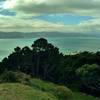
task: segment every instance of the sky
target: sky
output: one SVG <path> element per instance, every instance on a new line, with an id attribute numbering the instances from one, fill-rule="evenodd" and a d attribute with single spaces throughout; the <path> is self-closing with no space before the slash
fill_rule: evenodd
<path id="1" fill-rule="evenodd" d="M 67 32 L 74 33 L 90 33 L 95 32 L 99 33 L 100 31 L 100 0 L 0 0 L 0 31 L 7 32 L 39 32 L 43 31 L 48 32 L 60 32 L 69 33 Z"/>

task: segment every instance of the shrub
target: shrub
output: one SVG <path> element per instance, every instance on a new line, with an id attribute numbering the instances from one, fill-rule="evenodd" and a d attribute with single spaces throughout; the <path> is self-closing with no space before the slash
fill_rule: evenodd
<path id="1" fill-rule="evenodd" d="M 100 67 L 96 64 L 88 65 L 90 64 L 86 64 L 76 70 L 76 74 L 79 76 L 81 81 L 80 82 L 80 88 L 81 92 L 84 92 L 88 94 L 92 94 L 91 95 L 100 97 L 100 93 L 99 95 L 100 91 Z"/>
<path id="2" fill-rule="evenodd" d="M 60 100 L 71 100 L 72 96 L 72 91 L 66 87 L 64 86 L 56 86 L 55 91 L 57 93 L 54 93 L 58 96 Z"/>
<path id="3" fill-rule="evenodd" d="M 96 64 L 88 65 L 90 64 L 86 64 L 76 70 L 76 74 L 80 77 L 82 78 L 86 77 L 91 73 L 95 71 L 100 70 L 99 66 Z"/>
<path id="4" fill-rule="evenodd" d="M 30 80 L 30 76 L 25 74 L 21 72 L 17 72 L 9 71 L 5 71 L 0 77 L 0 83 L 11 82 L 17 82 L 25 84 L 29 84 Z"/>

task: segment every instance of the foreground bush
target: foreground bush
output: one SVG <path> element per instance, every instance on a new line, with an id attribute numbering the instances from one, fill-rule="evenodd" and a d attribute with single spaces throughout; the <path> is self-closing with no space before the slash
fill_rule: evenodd
<path id="1" fill-rule="evenodd" d="M 56 94 L 60 99 L 61 100 L 71 100 L 72 96 L 72 94 L 71 90 L 66 87 L 62 86 L 56 86 L 55 90 Z"/>
<path id="2" fill-rule="evenodd" d="M 25 84 L 29 84 L 30 78 L 31 80 L 30 76 L 25 74 L 21 72 L 17 72 L 9 71 L 5 71 L 0 77 L 0 81 L 1 83 L 8 82 L 12 82 L 10 83 L 15 82 L 17 82 Z"/>

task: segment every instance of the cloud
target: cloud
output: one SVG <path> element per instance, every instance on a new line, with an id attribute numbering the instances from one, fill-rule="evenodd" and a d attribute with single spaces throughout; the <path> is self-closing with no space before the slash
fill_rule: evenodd
<path id="1" fill-rule="evenodd" d="M 34 19 L 27 19 L 27 17 L 25 21 L 25 18 L 24 20 L 22 16 L 21 18 L 18 16 L 13 17 L 15 16 L 11 17 L 13 16 L 5 16 L 1 15 L 0 18 L 0 31 L 7 31 L 5 32 L 11 31 L 12 32 L 13 31 L 26 32 L 41 31 L 51 31 L 49 30 L 53 31 L 56 30 L 61 27 L 63 26 L 60 24 L 56 24 L 40 20 Z"/>
<path id="2" fill-rule="evenodd" d="M 100 18 L 95 18 L 97 19 L 93 19 L 86 21 L 84 21 L 79 24 L 83 29 L 88 29 L 88 30 L 100 32 L 100 25 L 99 21 L 100 23 Z"/>
<path id="3" fill-rule="evenodd" d="M 17 16 L 6 16 L 0 15 L 0 31 L 9 32 L 7 31 L 11 32 L 15 31 L 20 32 L 42 32 L 40 31 L 52 32 L 56 31 L 60 32 L 64 32 L 69 33 L 67 32 L 73 33 L 71 32 L 76 33 L 91 33 L 92 31 L 96 31 L 100 32 L 100 23 L 97 22 L 100 22 L 100 18 L 88 20 L 89 21 L 83 21 L 78 24 L 72 25 L 66 25 L 62 23 L 57 23 L 49 22 L 37 19 L 26 19 L 28 18 L 24 19 L 21 15 L 21 17 Z"/>
<path id="4" fill-rule="evenodd" d="M 65 32 L 71 32 L 75 33 L 79 32 L 83 33 L 87 33 L 91 32 L 95 30 L 100 32 L 100 13 L 100 0 L 91 0 L 91 3 L 90 0 L 6 0 L 1 2 L 0 3 L 0 9 L 3 10 L 7 10 L 11 12 L 15 12 L 18 13 L 13 16 L 6 16 L 0 15 L 0 31 L 10 31 L 25 32 L 46 31 L 50 32 L 54 31 Z M 50 22 L 38 19 L 31 19 L 32 16 L 36 16 L 39 14 L 45 14 L 43 13 L 48 13 L 51 15 L 59 14 L 64 15 L 62 14 L 68 13 L 82 15 L 87 15 L 95 17 L 93 18 L 95 19 L 85 20 L 87 21 L 82 21 L 78 24 L 72 25 L 66 25 L 62 23 L 54 23 L 52 21 Z"/>
<path id="5" fill-rule="evenodd" d="M 90 0 L 92 1 L 88 0 L 6 0 L 4 3 L 3 8 L 7 9 L 11 9 L 16 11 L 20 11 L 28 14 L 29 13 L 73 13 L 77 14 L 88 15 L 88 14 L 90 15 L 97 16 L 99 15 L 100 7 L 100 0 Z"/>

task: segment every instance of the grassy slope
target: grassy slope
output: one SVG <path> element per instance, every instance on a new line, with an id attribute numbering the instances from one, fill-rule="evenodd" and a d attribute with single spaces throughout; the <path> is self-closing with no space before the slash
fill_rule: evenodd
<path id="1" fill-rule="evenodd" d="M 0 84 L 0 100 L 66 100 L 64 99 L 59 99 L 56 95 L 55 87 L 56 87 L 58 86 L 52 83 L 45 82 L 38 79 L 32 79 L 31 82 L 31 86 L 25 85 L 18 83 L 8 83 Z M 88 96 L 81 93 L 76 92 L 74 93 L 73 94 L 73 100 L 100 100 L 100 99 L 97 99 L 91 96 Z M 68 91 L 69 93 L 69 90 Z"/>
<path id="2" fill-rule="evenodd" d="M 96 98 L 92 96 L 88 95 L 78 92 L 74 92 L 73 95 L 73 100 L 100 100 L 99 98 Z"/>
<path id="3" fill-rule="evenodd" d="M 32 88 L 29 86 L 17 83 L 4 83 L 6 84 L 1 84 L 0 87 L 0 100 L 34 100 L 32 99 L 37 100 L 57 100 L 55 96 L 49 93 L 45 92 Z"/>
<path id="4" fill-rule="evenodd" d="M 33 85 L 34 86 L 39 88 L 45 91 L 50 91 L 50 89 L 52 93 L 52 90 L 55 86 L 56 88 L 56 85 L 52 83 L 50 83 L 44 82 L 38 79 L 37 81 L 37 79 L 33 79 L 32 81 Z M 100 100 L 99 98 L 96 98 L 92 96 L 84 94 L 84 93 L 77 92 L 73 92 L 73 100 Z"/>

